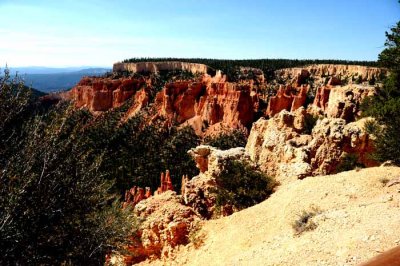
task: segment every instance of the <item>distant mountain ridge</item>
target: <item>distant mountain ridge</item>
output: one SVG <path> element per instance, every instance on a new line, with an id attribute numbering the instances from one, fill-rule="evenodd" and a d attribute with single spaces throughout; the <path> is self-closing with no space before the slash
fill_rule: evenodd
<path id="1" fill-rule="evenodd" d="M 18 74 L 24 81 L 26 85 L 42 92 L 48 93 L 49 92 L 55 92 L 69 89 L 76 85 L 80 81 L 82 77 L 87 76 L 97 76 L 105 74 L 107 72 L 111 71 L 111 68 L 91 67 L 76 67 L 60 68 L 38 67 L 18 67 L 16 68 L 10 67 L 10 74 L 13 75 Z"/>

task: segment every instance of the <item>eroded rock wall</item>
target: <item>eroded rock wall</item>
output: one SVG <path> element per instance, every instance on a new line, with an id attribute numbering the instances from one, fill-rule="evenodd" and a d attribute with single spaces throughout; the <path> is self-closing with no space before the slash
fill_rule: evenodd
<path id="1" fill-rule="evenodd" d="M 365 118 L 356 122 L 346 124 L 346 120 L 339 118 L 322 118 L 318 120 L 315 126 L 312 130 L 311 134 L 304 134 L 304 116 L 308 115 L 302 107 L 293 113 L 284 110 L 271 119 L 267 120 L 262 118 L 254 123 L 247 142 L 246 149 L 253 161 L 259 164 L 261 169 L 268 174 L 275 177 L 280 183 L 289 183 L 297 179 L 312 175 L 321 175 L 334 173 L 346 154 L 354 154 L 358 157 L 358 162 L 367 166 L 372 166 L 376 164 L 368 158 L 367 154 L 373 150 L 373 142 L 368 134 L 364 130 Z"/>
<path id="2" fill-rule="evenodd" d="M 121 106 L 123 104 L 129 99 L 134 98 L 136 93 L 142 90 L 145 92 L 146 83 L 146 79 L 126 78 L 115 79 L 98 77 L 85 77 L 72 89 L 67 94 L 70 99 L 74 100 L 76 107 L 80 108 L 84 107 L 93 112 L 104 111 Z M 144 103 L 146 101 L 145 97 L 141 99 Z"/>
<path id="3" fill-rule="evenodd" d="M 157 73 L 161 71 L 187 71 L 192 73 L 207 74 L 210 69 L 207 65 L 201 64 L 184 62 L 174 61 L 166 61 L 162 62 L 149 62 L 127 63 L 115 63 L 113 66 L 113 72 L 123 72 L 140 73 L 144 72 L 145 73 Z"/>

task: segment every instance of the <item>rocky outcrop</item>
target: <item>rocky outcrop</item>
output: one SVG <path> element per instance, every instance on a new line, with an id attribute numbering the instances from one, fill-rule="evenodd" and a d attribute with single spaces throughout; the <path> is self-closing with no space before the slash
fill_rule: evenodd
<path id="1" fill-rule="evenodd" d="M 335 87 L 330 90 L 329 98 L 327 103 L 326 112 L 327 117 L 332 118 L 340 118 L 344 119 L 348 122 L 354 121 L 356 117 L 358 117 L 361 115 L 360 110 L 360 106 L 362 102 L 366 97 L 376 95 L 376 88 L 372 86 L 348 85 L 343 87 L 339 86 Z"/>
<path id="2" fill-rule="evenodd" d="M 215 207 L 215 191 L 217 188 L 215 176 L 219 174 L 228 160 L 242 160 L 250 161 L 249 156 L 245 152 L 244 148 L 236 148 L 224 151 L 219 150 L 210 146 L 203 145 L 188 151 L 195 159 L 201 171 L 199 175 L 189 180 L 188 176 L 182 176 L 182 187 L 181 191 L 182 195 L 178 195 L 173 190 L 170 178 L 169 172 L 161 173 L 161 184 L 152 197 L 149 188 L 146 188 L 146 192 L 141 188 L 134 187 L 128 191 L 126 191 L 124 207 L 131 206 L 136 217 L 142 221 L 136 236 L 131 238 L 131 242 L 128 248 L 134 255 L 124 257 L 125 264 L 130 264 L 142 261 L 149 258 L 170 258 L 175 247 L 189 243 L 189 233 L 194 230 L 201 220 L 209 219 L 213 216 Z M 116 261 L 116 256 L 109 261 Z"/>
<path id="3" fill-rule="evenodd" d="M 129 190 L 125 190 L 125 200 L 122 205 L 123 209 L 129 206 L 134 207 L 142 200 L 150 198 L 152 195 L 150 187 L 147 187 L 144 189 L 140 187 L 134 186 Z M 160 178 L 160 185 L 154 193 L 154 195 L 159 195 L 167 191 L 174 191 L 170 175 L 169 170 L 166 170 L 166 173 L 161 173 Z"/>
<path id="4" fill-rule="evenodd" d="M 271 117 L 283 110 L 294 111 L 304 105 L 306 101 L 308 89 L 310 89 L 306 85 L 302 85 L 298 88 L 294 88 L 290 85 L 285 86 L 281 85 L 278 90 L 276 95 L 270 97 L 266 114 Z"/>
<path id="5" fill-rule="evenodd" d="M 305 81 L 305 79 L 309 77 L 313 77 L 315 83 L 324 84 L 323 79 L 327 77 L 329 78 L 333 77 L 336 79 L 332 80 L 332 85 L 339 85 L 337 83 L 338 79 L 346 79 L 350 82 L 357 81 L 365 82 L 370 81 L 374 79 L 379 80 L 387 74 L 387 70 L 382 68 L 353 65 L 325 64 L 315 64 L 302 67 L 294 68 L 287 68 L 278 70 L 274 73 L 281 79 L 290 81 L 294 79 L 298 81 L 299 76 L 303 77 L 304 79 L 299 79 Z M 300 84 L 304 84 L 304 82 L 300 82 Z"/>
<path id="6" fill-rule="evenodd" d="M 216 83 L 208 82 L 177 82 L 166 84 L 165 88 L 156 95 L 155 105 L 158 111 L 158 116 L 177 121 L 180 124 L 185 123 L 192 126 L 199 135 L 204 129 L 209 132 L 218 130 L 224 127 L 232 129 L 250 125 L 253 121 L 256 107 L 258 103 L 258 99 L 257 95 L 252 93 L 252 86 L 248 84 L 237 84 L 225 82 Z"/>
<path id="7" fill-rule="evenodd" d="M 116 79 L 96 77 L 86 77 L 81 80 L 72 90 L 67 93 L 69 98 L 75 102 L 75 106 L 79 108 L 86 108 L 93 112 L 102 111 L 106 111 L 112 108 L 119 107 L 129 99 L 134 99 L 134 105 L 142 106 L 147 103 L 148 98 L 142 94 L 146 94 L 146 81 L 142 78 L 137 79 L 135 78 L 122 78 Z"/>
<path id="8" fill-rule="evenodd" d="M 318 88 L 313 104 L 310 108 L 318 108 L 329 118 L 341 118 L 349 122 L 354 121 L 356 117 L 360 117 L 361 113 L 359 108 L 363 100 L 367 97 L 375 95 L 377 91 L 374 86 L 360 85 L 353 85 L 339 86 L 325 86 Z"/>
<path id="9" fill-rule="evenodd" d="M 135 215 L 143 221 L 140 225 L 137 237 L 133 238 L 128 250 L 132 251 L 133 255 L 125 258 L 125 262 L 129 265 L 149 258 L 166 258 L 170 256 L 173 249 L 179 245 L 187 244 L 189 240 L 189 233 L 195 226 L 200 219 L 191 207 L 186 206 L 182 204 L 181 197 L 172 191 L 166 191 L 165 193 L 159 194 L 141 201 L 135 206 L 134 211 Z"/>
<path id="10" fill-rule="evenodd" d="M 182 188 L 182 194 L 185 204 L 192 207 L 199 215 L 207 219 L 213 217 L 215 209 L 215 191 L 217 188 L 215 177 L 220 173 L 227 161 L 235 160 L 246 161 L 252 164 L 249 157 L 246 153 L 244 148 L 233 148 L 228 150 L 222 151 L 207 145 L 202 145 L 190 150 L 189 153 L 194 158 L 196 165 L 200 170 L 200 174 L 197 176 L 186 182 Z"/>
<path id="11" fill-rule="evenodd" d="M 287 183 L 299 178 L 303 178 L 312 175 L 318 175 L 334 173 L 346 154 L 354 154 L 358 157 L 358 162 L 367 166 L 371 166 L 375 163 L 368 159 L 367 153 L 371 152 L 373 148 L 373 143 L 368 134 L 363 129 L 364 119 L 357 122 L 346 124 L 345 119 L 335 118 L 326 118 L 318 120 L 316 125 L 312 130 L 311 135 L 303 134 L 305 117 L 305 109 L 301 108 L 294 113 L 283 111 L 273 118 L 268 120 L 262 118 L 254 123 L 246 146 L 246 150 L 250 155 L 251 159 L 257 163 L 263 171 L 272 176 L 282 183 Z"/>
<path id="12" fill-rule="evenodd" d="M 149 62 L 127 63 L 115 63 L 113 66 L 113 72 L 119 72 L 142 73 L 158 73 L 161 71 L 187 71 L 192 73 L 207 74 L 211 69 L 207 65 L 201 64 L 184 62 L 174 61 L 166 61 L 162 62 Z"/>

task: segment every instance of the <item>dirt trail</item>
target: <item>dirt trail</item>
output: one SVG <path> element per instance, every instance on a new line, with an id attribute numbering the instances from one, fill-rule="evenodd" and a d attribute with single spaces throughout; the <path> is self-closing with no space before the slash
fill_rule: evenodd
<path id="1" fill-rule="evenodd" d="M 197 249 L 191 244 L 177 250 L 174 258 L 164 261 L 143 262 L 143 265 L 149 264 L 158 265 L 213 265 L 356 265 L 400 244 L 400 183 L 389 187 L 384 185 L 385 181 L 400 178 L 400 167 L 376 167 L 326 176 L 309 177 L 281 187 L 268 199 L 262 203 L 227 217 L 206 222 L 198 235 L 204 235 L 204 243 Z M 304 232 L 297 236 L 294 232 L 292 225 L 302 211 L 307 211 L 317 207 L 320 213 L 311 219 L 318 226 L 314 230 Z"/>

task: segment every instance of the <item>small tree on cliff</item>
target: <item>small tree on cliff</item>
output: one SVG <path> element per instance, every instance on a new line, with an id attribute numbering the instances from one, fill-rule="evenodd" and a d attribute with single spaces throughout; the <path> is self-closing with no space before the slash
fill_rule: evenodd
<path id="1" fill-rule="evenodd" d="M 365 116 L 374 116 L 383 127 L 369 127 L 377 129 L 370 133 L 373 133 L 377 136 L 376 145 L 376 151 L 372 156 L 379 161 L 392 160 L 398 164 L 400 164 L 400 83 L 400 22 L 398 22 L 396 26 L 392 27 L 390 32 L 386 32 L 386 40 L 385 45 L 386 47 L 379 56 L 379 62 L 383 67 L 387 67 L 390 71 L 390 75 L 384 81 L 383 87 L 379 92 L 377 96 L 366 98 L 362 104 L 362 109 Z"/>

